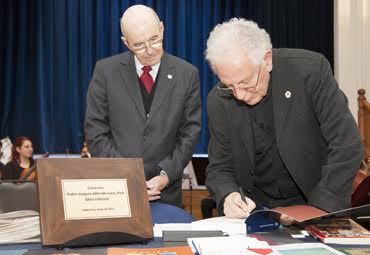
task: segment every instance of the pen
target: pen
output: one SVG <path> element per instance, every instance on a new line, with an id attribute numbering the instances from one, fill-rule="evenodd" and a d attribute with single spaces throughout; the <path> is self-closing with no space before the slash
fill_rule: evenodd
<path id="1" fill-rule="evenodd" d="M 239 192 L 241 196 L 241 198 L 244 203 L 248 205 L 248 204 L 245 197 L 242 187 L 239 187 Z"/>
<path id="2" fill-rule="evenodd" d="M 197 246 L 195 244 L 194 240 L 190 241 L 192 242 L 192 246 L 194 247 L 195 253 L 194 251 L 195 255 L 201 255 L 200 251 L 198 251 Z"/>

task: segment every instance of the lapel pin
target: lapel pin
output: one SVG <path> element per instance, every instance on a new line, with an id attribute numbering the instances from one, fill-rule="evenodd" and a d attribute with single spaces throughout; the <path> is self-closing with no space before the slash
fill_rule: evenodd
<path id="1" fill-rule="evenodd" d="M 173 77 L 170 73 L 169 75 L 168 73 L 167 78 L 171 80 Z"/>
<path id="2" fill-rule="evenodd" d="M 290 97 L 291 99 L 291 92 L 290 91 L 286 91 L 285 93 L 285 97 L 289 99 Z"/>

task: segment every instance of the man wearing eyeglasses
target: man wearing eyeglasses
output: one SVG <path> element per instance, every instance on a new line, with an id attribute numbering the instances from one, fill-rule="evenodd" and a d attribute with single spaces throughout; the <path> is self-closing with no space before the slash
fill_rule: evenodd
<path id="1" fill-rule="evenodd" d="M 355 122 L 347 106 L 347 99 L 336 83 L 328 61 L 320 54 L 304 50 L 294 49 L 272 49 L 269 35 L 254 22 L 236 18 L 216 26 L 210 34 L 207 44 L 206 57 L 212 69 L 219 79 L 218 85 L 209 93 L 207 104 L 210 134 L 209 155 L 210 163 L 206 172 L 206 184 L 217 203 L 219 213 L 232 218 L 244 218 L 254 209 L 264 207 L 272 208 L 282 206 L 302 204 L 309 204 L 327 211 L 333 211 L 350 207 L 351 185 L 362 158 L 363 148 L 360 136 Z M 288 225 L 293 220 L 283 215 L 281 220 Z"/>
<path id="2" fill-rule="evenodd" d="M 87 143 L 92 157 L 110 157 L 143 158 L 149 198 L 150 201 L 158 201 L 181 207 L 181 182 L 183 170 L 191 158 L 199 137 L 201 126 L 201 107 L 198 69 L 190 64 L 163 51 L 163 38 L 164 28 L 157 15 L 152 9 L 142 5 L 135 5 L 126 10 L 121 19 L 122 41 L 131 51 L 98 61 L 88 90 L 85 129 Z"/>

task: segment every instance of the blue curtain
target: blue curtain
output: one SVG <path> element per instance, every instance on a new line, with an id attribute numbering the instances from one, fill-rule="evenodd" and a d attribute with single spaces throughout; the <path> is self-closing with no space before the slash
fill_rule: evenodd
<path id="1" fill-rule="evenodd" d="M 0 137 L 9 136 L 13 139 L 20 135 L 27 135 L 33 140 L 36 152 L 78 152 L 82 143 L 86 93 L 95 63 L 99 59 L 127 50 L 121 42 L 120 18 L 124 10 L 131 5 L 140 3 L 150 6 L 157 12 L 165 27 L 164 46 L 167 52 L 185 59 L 199 68 L 201 79 L 201 88 L 203 107 L 203 127 L 196 153 L 206 153 L 209 139 L 206 110 L 206 97 L 209 91 L 215 84 L 215 78 L 204 59 L 204 51 L 208 34 L 216 24 L 235 16 L 245 17 L 256 21 L 270 33 L 275 47 L 297 47 L 319 51 L 333 61 L 333 2 L 317 0 L 306 1 L 302 0 L 162 0 L 133 1 L 112 0 L 6 0 L 1 3 L 0 18 Z"/>

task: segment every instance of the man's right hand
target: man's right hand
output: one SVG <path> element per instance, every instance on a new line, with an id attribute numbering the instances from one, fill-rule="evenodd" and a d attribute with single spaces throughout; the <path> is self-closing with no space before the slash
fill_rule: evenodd
<path id="1" fill-rule="evenodd" d="M 153 201 L 157 200 L 161 198 L 160 193 L 161 195 L 161 192 L 158 187 L 159 187 L 159 185 L 158 178 L 163 176 L 157 176 L 148 181 L 146 181 L 147 190 L 148 194 L 149 201 Z"/>
<path id="2" fill-rule="evenodd" d="M 233 218 L 244 218 L 248 217 L 250 213 L 256 206 L 256 205 L 253 200 L 245 196 L 247 203 L 243 202 L 243 201 L 239 192 L 232 192 L 225 198 L 224 205 L 224 213 L 226 217 Z"/>

